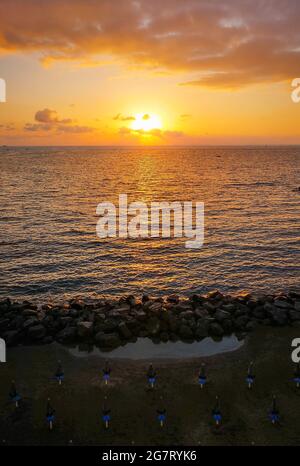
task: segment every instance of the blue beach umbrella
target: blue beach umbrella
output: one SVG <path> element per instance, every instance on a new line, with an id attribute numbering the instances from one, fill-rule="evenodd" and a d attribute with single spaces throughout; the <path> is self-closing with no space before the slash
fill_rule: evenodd
<path id="1" fill-rule="evenodd" d="M 160 397 L 160 401 L 161 400 L 159 408 L 157 410 L 157 420 L 158 420 L 161 427 L 163 427 L 166 421 L 166 416 L 167 412 L 165 407 L 163 403 L 163 397 Z"/>
<path id="2" fill-rule="evenodd" d="M 300 364 L 298 363 L 297 363 L 295 368 L 293 381 L 295 382 L 297 388 L 299 388 L 300 386 Z"/>
<path id="3" fill-rule="evenodd" d="M 49 397 L 47 401 L 46 414 L 46 419 L 50 432 L 53 428 L 53 426 L 55 418 L 55 410 L 52 406 L 50 402 L 50 398 Z"/>
<path id="4" fill-rule="evenodd" d="M 202 363 L 201 366 L 199 373 L 198 380 L 199 386 L 200 384 L 201 390 L 206 385 L 207 381 L 206 371 L 206 367 L 204 363 Z"/>
<path id="5" fill-rule="evenodd" d="M 58 366 L 54 376 L 57 381 L 58 381 L 59 385 L 61 385 L 63 380 L 64 380 L 64 372 L 62 366 L 61 361 L 58 361 Z"/>
<path id="6" fill-rule="evenodd" d="M 247 373 L 246 380 L 247 385 L 250 390 L 252 388 L 254 383 L 255 377 L 253 370 L 253 367 L 254 363 L 252 362 L 250 362 Z"/>
<path id="7" fill-rule="evenodd" d="M 269 417 L 273 425 L 274 424 L 278 424 L 280 419 L 280 415 L 279 410 L 277 404 L 276 396 L 274 395 L 273 394 L 272 407 L 270 413 L 269 412 Z"/>
<path id="8" fill-rule="evenodd" d="M 105 385 L 107 385 L 110 379 L 111 369 L 109 365 L 108 360 L 106 360 L 105 363 L 105 365 L 102 371 L 103 373 L 103 379 L 105 383 Z"/>
<path id="9" fill-rule="evenodd" d="M 148 369 L 147 374 L 147 378 L 149 386 L 153 389 L 155 385 L 157 377 L 156 371 L 154 369 L 152 363 L 151 363 Z"/>
<path id="10" fill-rule="evenodd" d="M 214 407 L 212 411 L 212 416 L 214 421 L 216 425 L 217 426 L 221 425 L 222 417 L 220 406 L 220 401 L 218 396 L 216 396 L 216 402 Z"/>
<path id="11" fill-rule="evenodd" d="M 102 408 L 102 420 L 106 429 L 108 429 L 110 421 L 111 421 L 111 410 L 108 405 L 107 401 L 107 397 L 105 397 L 104 400 Z"/>
<path id="12" fill-rule="evenodd" d="M 15 382 L 13 379 L 11 386 L 10 393 L 9 391 L 9 396 L 12 402 L 15 403 L 16 408 L 20 407 L 19 406 L 19 403 L 21 399 L 21 397 L 19 393 L 17 391 Z"/>

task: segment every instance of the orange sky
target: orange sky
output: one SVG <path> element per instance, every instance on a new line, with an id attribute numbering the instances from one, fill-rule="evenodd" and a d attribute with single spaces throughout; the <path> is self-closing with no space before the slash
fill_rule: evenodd
<path id="1" fill-rule="evenodd" d="M 39 145 L 212 144 L 300 144 L 300 105 L 291 101 L 291 81 L 300 75 L 300 2 L 296 0 L 163 0 L 117 0 L 0 0 L 0 77 L 7 81 L 7 103 L 0 103 L 0 144 Z"/>

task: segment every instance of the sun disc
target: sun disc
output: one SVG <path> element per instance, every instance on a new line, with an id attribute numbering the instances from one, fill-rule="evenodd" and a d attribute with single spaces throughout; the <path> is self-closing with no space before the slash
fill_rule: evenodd
<path id="1" fill-rule="evenodd" d="M 139 114 L 135 115 L 135 119 L 132 123 L 130 128 L 136 131 L 150 131 L 154 129 L 161 129 L 162 125 L 160 118 L 157 115 L 144 113 L 143 114 Z"/>

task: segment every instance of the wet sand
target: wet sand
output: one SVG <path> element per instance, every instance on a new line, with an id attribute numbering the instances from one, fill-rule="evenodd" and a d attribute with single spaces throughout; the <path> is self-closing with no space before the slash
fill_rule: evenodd
<path id="1" fill-rule="evenodd" d="M 293 366 L 291 359 L 291 340 L 299 336 L 300 330 L 296 327 L 284 328 L 260 328 L 247 338 L 243 346 L 235 351 L 203 358 L 153 361 L 159 375 L 156 389 L 150 392 L 147 388 L 146 372 L 149 361 L 112 360 L 111 383 L 107 387 L 103 384 L 101 371 L 105 360 L 98 356 L 74 357 L 66 347 L 54 345 L 12 348 L 8 350 L 8 362 L 0 365 L 0 440 L 2 444 L 26 445 L 30 444 L 95 445 L 249 445 L 298 445 L 300 436 L 300 391 L 292 384 Z M 212 425 L 211 412 L 216 394 L 220 396 L 223 416 L 223 425 L 217 429 Z M 277 395 L 281 418 L 281 425 L 273 427 L 268 418 L 273 393 Z M 45 420 L 46 402 L 49 395 L 57 413 L 54 431 L 49 432 Z M 103 427 L 101 417 L 101 406 L 106 394 L 112 411 L 111 427 L 106 431 Z M 20 408 L 16 410 L 7 397 L 13 377 L 23 398 Z M 247 366 L 250 359 L 255 361 L 256 382 L 253 390 L 248 390 L 245 381 Z M 167 423 L 162 429 L 158 424 L 155 412 L 163 395 L 167 411 Z M 202 361 L 207 362 L 208 384 L 202 391 L 197 382 L 198 369 Z M 57 368 L 57 359 L 61 359 L 66 377 L 61 387 L 51 378 Z"/>

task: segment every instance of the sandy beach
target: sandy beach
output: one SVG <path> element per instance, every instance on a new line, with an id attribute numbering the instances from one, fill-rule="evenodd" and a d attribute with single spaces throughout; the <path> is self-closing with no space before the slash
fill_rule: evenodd
<path id="1" fill-rule="evenodd" d="M 158 373 L 157 387 L 152 391 L 147 388 L 146 372 L 150 361 L 111 360 L 111 380 L 108 386 L 103 385 L 102 377 L 103 359 L 95 356 L 77 357 L 72 355 L 67 347 L 55 343 L 48 345 L 9 348 L 8 363 L 0 366 L 1 375 L 0 398 L 1 413 L 0 420 L 0 438 L 3 445 L 23 445 L 36 444 L 49 445 L 273 445 L 297 445 L 300 433 L 299 415 L 300 411 L 299 402 L 300 392 L 293 383 L 293 365 L 291 359 L 291 341 L 299 335 L 298 327 L 260 329 L 246 338 L 244 345 L 236 351 L 200 359 L 152 360 Z M 223 418 L 222 426 L 217 428 L 213 425 L 211 413 L 216 395 L 220 395 Z M 268 417 L 273 393 L 277 396 L 281 419 L 280 425 L 273 426 Z M 22 398 L 20 407 L 16 410 L 8 397 L 11 379 L 15 379 Z M 53 432 L 49 432 L 45 420 L 47 397 L 56 410 L 56 419 Z M 105 431 L 101 418 L 101 408 L 105 396 L 107 396 L 112 418 L 110 428 Z M 201 391 L 197 381 L 200 362 L 207 362 L 208 385 Z M 255 361 L 255 384 L 252 390 L 247 389 L 245 379 L 249 360 Z M 156 412 L 162 395 L 167 413 L 167 423 L 162 429 L 156 418 Z M 61 386 L 52 378 L 60 358 L 65 372 L 65 380 Z"/>

